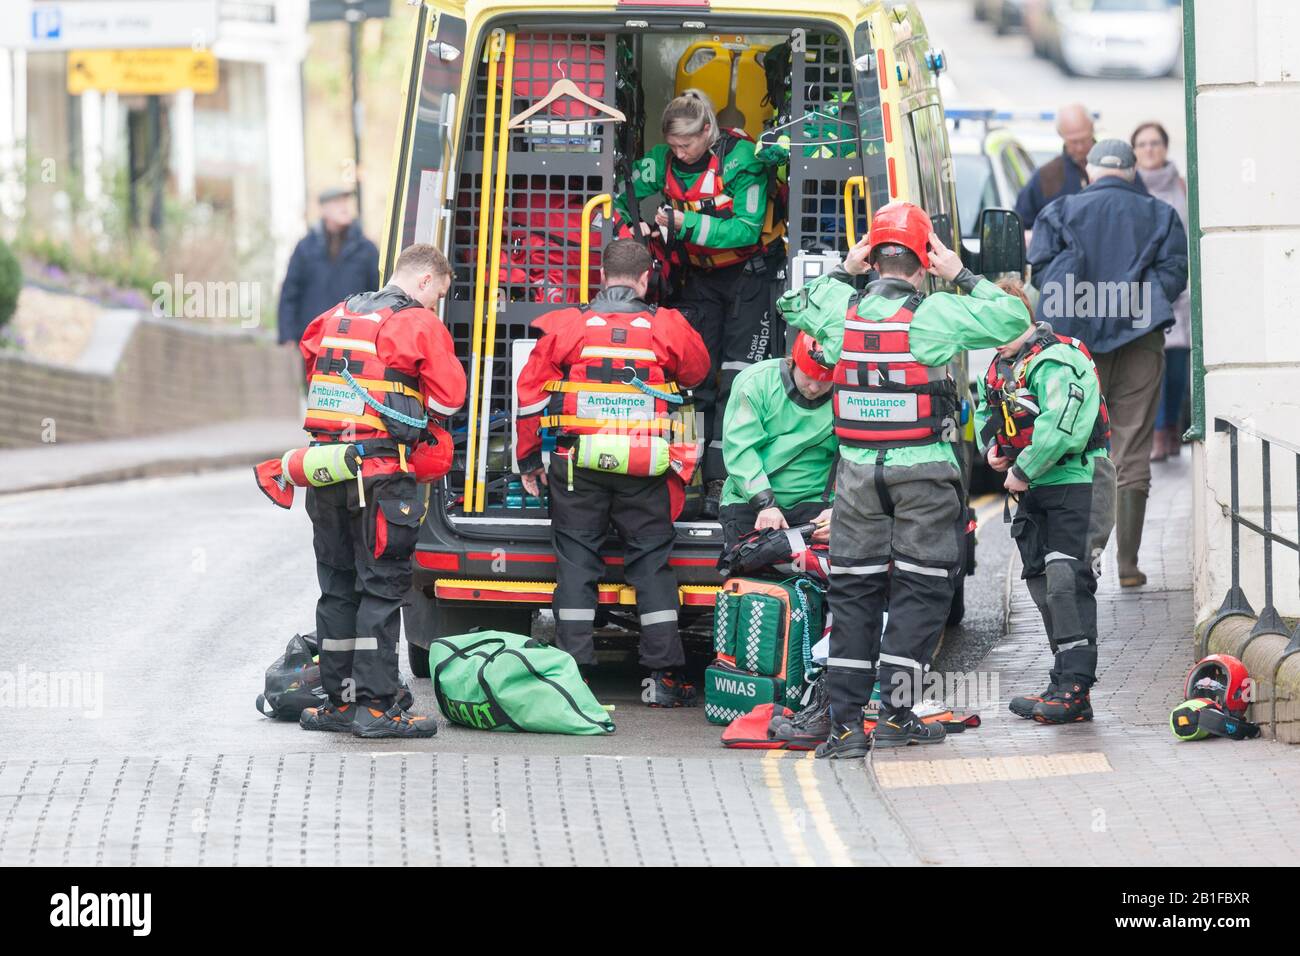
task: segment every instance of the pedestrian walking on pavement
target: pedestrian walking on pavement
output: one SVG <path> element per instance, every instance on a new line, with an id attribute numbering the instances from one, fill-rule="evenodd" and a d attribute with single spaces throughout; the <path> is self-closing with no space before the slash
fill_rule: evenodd
<path id="1" fill-rule="evenodd" d="M 1057 334 L 1047 322 L 1031 323 L 1028 302 L 1017 282 L 998 285 L 1023 298 L 1027 327 L 1016 339 L 1002 345 L 979 384 L 976 426 L 981 451 L 991 468 L 1006 475 L 1004 488 L 1019 499 L 1010 532 L 1022 556 L 1022 577 L 1042 617 L 1054 657 L 1046 689 L 1039 694 L 1013 697 L 1009 708 L 1018 716 L 1052 724 L 1091 720 L 1090 689 L 1097 679 L 1097 631 L 1096 594 L 1098 566 L 1114 521 L 1115 474 L 1108 456 L 1109 422 L 1095 367 L 1082 342 Z"/>
<path id="2" fill-rule="evenodd" d="M 698 385 L 709 374 L 710 356 L 701 337 L 678 311 L 645 303 L 652 259 L 635 238 L 612 241 L 601 256 L 603 289 L 585 308 L 565 308 L 539 317 L 533 324 L 543 332 L 519 377 L 516 453 L 524 489 L 534 497 L 547 485 L 552 539 L 558 563 L 553 603 L 558 645 L 586 669 L 595 665 L 594 623 L 605 564 L 600 552 L 612 526 L 623 541 L 625 581 L 636 589 L 640 633 L 639 656 L 652 681 L 646 704 L 657 707 L 695 706 L 695 690 L 684 674 L 685 655 L 678 629 L 678 584 L 669 560 L 677 534 L 672 523 L 684 504 L 684 485 L 701 456 L 699 447 L 674 440 L 681 423 L 672 413 L 682 405 L 681 390 Z M 542 428 L 556 436 L 548 467 L 542 464 Z"/>
<path id="3" fill-rule="evenodd" d="M 962 266 L 959 255 L 944 246 L 925 211 L 910 203 L 894 201 L 875 213 L 867 237 L 852 249 L 839 269 L 783 296 L 778 305 L 787 322 L 820 342 L 826 360 L 834 363 L 833 416 L 841 457 L 835 480 L 836 498 L 831 520 L 831 559 L 828 600 L 833 619 L 828 666 L 832 731 L 816 753 L 823 758 L 863 758 L 871 744 L 863 729 L 863 712 L 879 676 L 882 702 L 873 740 L 877 748 L 943 741 L 943 727 L 922 722 L 912 710 L 950 609 L 964 551 L 965 517 L 960 472 L 953 449 L 960 423 L 959 393 L 946 365 L 963 350 L 995 347 L 1016 337 L 1026 326 L 1022 303 Z M 923 294 L 927 273 L 954 284 L 967 294 Z M 852 283 L 871 263 L 881 276 L 859 295 Z M 881 628 L 888 599 L 889 625 Z"/>
<path id="4" fill-rule="evenodd" d="M 304 711 L 299 722 L 304 729 L 351 733 L 363 737 L 427 738 L 437 732 L 434 718 L 406 714 L 397 701 L 399 690 L 398 648 L 402 605 L 411 587 L 411 560 L 425 508 L 410 461 L 427 435 L 429 418 L 451 416 L 465 402 L 466 380 L 450 334 L 432 308 L 446 295 L 453 274 L 445 256 L 431 244 L 414 244 L 401 252 L 390 282 L 381 290 L 354 295 L 312 320 L 299 343 L 309 383 L 305 426 L 315 444 L 350 443 L 360 455 L 360 480 L 307 488 L 306 508 L 312 522 L 320 595 L 316 613 L 322 683 L 330 702 Z"/>
<path id="5" fill-rule="evenodd" d="M 1166 330 L 1164 374 L 1157 414 L 1151 457 L 1155 462 L 1181 453 L 1182 416 L 1190 390 L 1191 308 L 1190 287 L 1173 302 L 1174 324 Z M 1172 206 L 1177 212 L 1186 232 L 1188 226 L 1187 185 L 1175 164 L 1168 159 L 1169 136 L 1164 127 L 1155 121 L 1138 126 L 1130 139 L 1137 159 L 1138 175 L 1150 194 Z"/>
<path id="6" fill-rule="evenodd" d="M 1021 219 L 1023 228 L 1028 232 L 1033 230 L 1037 217 L 1046 205 L 1060 196 L 1078 193 L 1087 185 L 1086 161 L 1088 153 L 1095 143 L 1095 130 L 1091 113 L 1083 105 L 1075 103 L 1060 108 L 1057 112 L 1056 129 L 1062 140 L 1062 153 L 1036 169 L 1017 197 L 1015 210 Z"/>
<path id="7" fill-rule="evenodd" d="M 1087 156 L 1090 184 L 1083 192 L 1055 200 L 1040 213 L 1028 253 L 1034 282 L 1041 291 L 1037 319 L 1050 323 L 1057 332 L 1082 340 L 1091 351 L 1108 404 L 1118 488 L 1116 530 L 1120 584 L 1126 587 L 1142 586 L 1146 578 L 1137 565 L 1151 477 L 1150 454 L 1164 367 L 1165 329 L 1175 324 L 1173 304 L 1187 287 L 1187 237 L 1175 209 L 1136 186 L 1136 157 L 1129 143 L 1116 139 L 1098 143 Z"/>
<path id="8" fill-rule="evenodd" d="M 348 296 L 377 288 L 379 283 L 379 259 L 377 246 L 363 235 L 360 223 L 356 219 L 355 199 L 352 189 L 332 188 L 319 195 L 320 220 L 296 246 L 290 259 L 281 289 L 278 311 L 279 343 L 298 343 L 310 321 Z"/>

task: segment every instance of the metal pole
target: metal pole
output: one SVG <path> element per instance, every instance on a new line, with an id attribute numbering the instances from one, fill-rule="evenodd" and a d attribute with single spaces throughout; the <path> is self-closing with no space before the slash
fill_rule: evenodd
<path id="1" fill-rule="evenodd" d="M 1198 124 L 1196 110 L 1197 66 L 1195 20 L 1195 0 L 1183 0 L 1184 74 L 1187 147 L 1189 288 L 1190 288 L 1192 361 L 1192 423 L 1184 437 L 1194 441 L 1203 441 L 1207 432 L 1205 397 L 1205 373 L 1203 335 L 1202 275 L 1200 237 Z"/>
<path id="2" fill-rule="evenodd" d="M 150 208 L 150 226 L 156 235 L 161 232 L 163 221 L 163 196 L 165 177 L 163 166 L 161 107 L 160 97 L 155 94 L 147 97 L 148 111 L 149 161 L 148 174 L 151 189 Z"/>
<path id="3" fill-rule="evenodd" d="M 363 122 L 363 106 L 360 94 L 360 51 L 359 47 L 361 19 L 352 16 L 353 11 L 349 11 L 349 51 L 351 86 L 351 108 L 354 149 L 354 184 L 358 221 L 364 222 L 362 202 L 361 161 L 361 142 Z"/>
<path id="4" fill-rule="evenodd" d="M 1238 520 L 1240 514 L 1238 480 L 1238 430 L 1234 424 L 1230 429 L 1230 488 L 1231 522 L 1232 588 L 1234 592 L 1240 590 L 1240 536 Z"/>

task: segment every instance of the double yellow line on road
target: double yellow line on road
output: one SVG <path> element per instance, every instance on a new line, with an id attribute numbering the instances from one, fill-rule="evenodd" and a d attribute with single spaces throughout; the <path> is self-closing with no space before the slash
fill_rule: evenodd
<path id="1" fill-rule="evenodd" d="M 813 753 L 787 750 L 771 750 L 764 754 L 763 766 L 764 780 L 774 809 L 780 821 L 782 836 L 796 865 L 812 867 L 816 864 L 806 837 L 807 831 L 806 821 L 810 821 L 833 866 L 852 866 L 852 861 L 847 847 L 839 835 L 820 791 Z M 794 761 L 795 796 L 800 806 L 795 808 L 788 797 L 781 767 L 784 760 Z"/>

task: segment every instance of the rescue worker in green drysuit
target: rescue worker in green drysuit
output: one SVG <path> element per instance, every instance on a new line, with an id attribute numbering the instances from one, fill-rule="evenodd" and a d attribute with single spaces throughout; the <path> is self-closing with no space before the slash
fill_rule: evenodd
<path id="1" fill-rule="evenodd" d="M 742 536 L 753 530 L 780 529 L 816 524 L 811 540 L 825 542 L 829 536 L 832 468 L 838 448 L 830 402 L 833 367 L 823 363 L 820 346 L 805 332 L 796 337 L 791 357 L 766 360 L 744 370 L 735 379 L 724 419 L 723 452 L 728 477 L 723 487 L 719 517 L 724 531 L 724 549 L 730 549 Z"/>
<path id="2" fill-rule="evenodd" d="M 1044 723 L 1070 723 L 1092 719 L 1089 689 L 1096 680 L 1097 656 L 1096 585 L 1100 560 L 1115 519 L 1115 469 L 1108 455 L 1109 423 L 1095 365 L 1080 340 L 1057 335 L 1046 322 L 1033 324 L 1026 309 L 1027 329 L 1003 347 L 980 382 L 976 426 L 983 455 L 994 470 L 1006 473 L 1005 489 L 1021 497 L 1010 529 L 1023 560 L 1022 577 L 1043 618 L 1054 659 L 1046 691 L 1012 698 L 1012 713 Z M 1005 279 L 1001 287 L 1023 297 L 1019 283 Z"/>

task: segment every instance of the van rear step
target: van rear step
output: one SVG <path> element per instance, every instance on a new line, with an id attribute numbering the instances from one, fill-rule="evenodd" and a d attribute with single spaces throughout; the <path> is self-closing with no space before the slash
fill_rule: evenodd
<path id="1" fill-rule="evenodd" d="M 550 605 L 555 586 L 554 582 L 502 581 L 443 578 L 435 581 L 434 592 L 437 599 L 459 601 L 483 601 Z M 699 606 L 712 607 L 719 587 L 702 585 L 685 585 L 678 588 L 679 604 L 686 606 Z M 599 584 L 599 604 L 635 605 L 636 601 L 636 589 L 626 584 Z"/>

